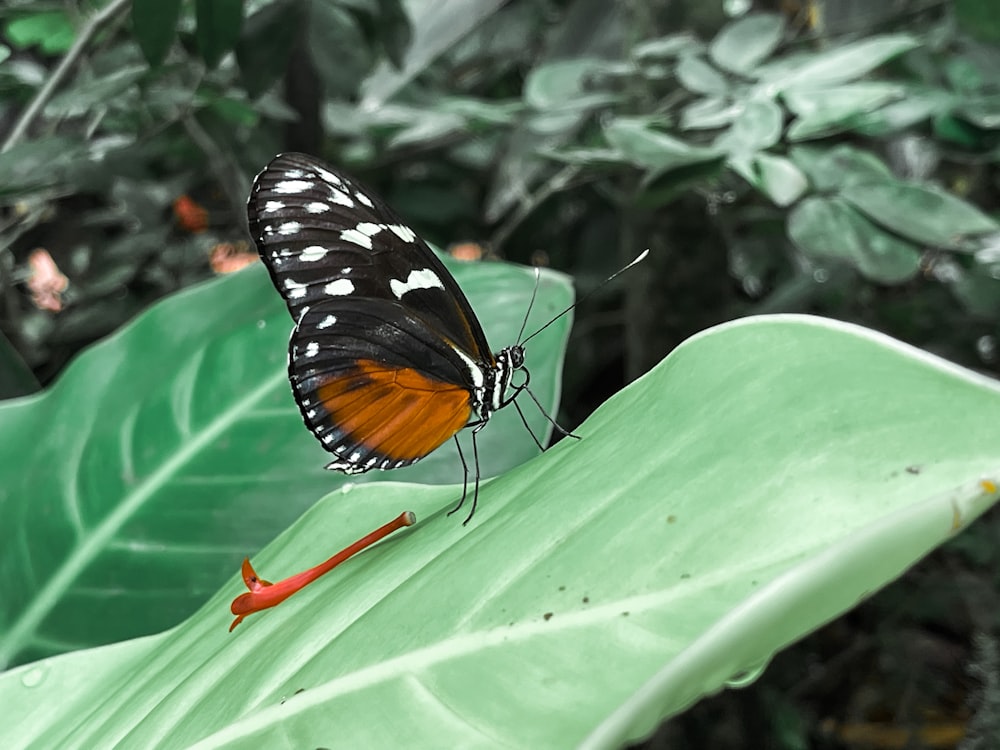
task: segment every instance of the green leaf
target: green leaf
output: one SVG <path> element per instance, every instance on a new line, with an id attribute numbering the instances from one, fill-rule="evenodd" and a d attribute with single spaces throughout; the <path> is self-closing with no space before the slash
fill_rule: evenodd
<path id="1" fill-rule="evenodd" d="M 51 388 L 37 396 L 0 404 L 0 488 L 0 570 L 4 570 L 4 607 L 0 609 L 0 665 L 152 632 L 174 625 L 200 605 L 238 565 L 243 556 L 260 548 L 324 493 L 348 481 L 342 474 L 322 470 L 329 457 L 303 425 L 287 381 L 286 350 L 292 320 L 261 266 L 193 289 L 158 304 L 119 333 L 81 355 Z M 529 270 L 501 264 L 455 265 L 455 276 L 480 314 L 493 343 L 514 342 L 535 283 Z M 506 470 L 538 453 L 514 409 L 504 409 L 479 436 L 479 459 L 484 478 Z M 562 318 L 527 345 L 533 392 L 550 413 L 556 403 L 562 352 L 570 321 Z M 353 476 L 352 483 L 385 479 L 440 482 L 462 481 L 462 468 L 452 442 L 411 468 Z M 565 278 L 544 273 L 528 332 L 566 308 L 571 296 Z M 524 409 L 535 434 L 545 436 L 549 425 L 536 408 Z"/>
<path id="2" fill-rule="evenodd" d="M 907 87 L 904 98 L 890 102 L 875 110 L 862 114 L 851 123 L 852 130 L 856 132 L 874 137 L 884 137 L 914 127 L 932 118 L 950 112 L 956 104 L 954 96 L 946 91 L 922 91 Z"/>
<path id="3" fill-rule="evenodd" d="M 217 66 L 224 54 L 233 49 L 240 37 L 243 17 L 243 0 L 195 0 L 196 20 L 195 36 L 199 51 L 208 68 L 213 68 Z"/>
<path id="4" fill-rule="evenodd" d="M 860 183 L 895 181 L 895 177 L 890 169 L 874 154 L 846 144 L 841 144 L 833 147 L 801 145 L 793 146 L 789 151 L 789 156 L 796 165 L 807 174 L 816 190 L 824 192 L 833 190 L 845 185 Z"/>
<path id="5" fill-rule="evenodd" d="M 793 87 L 819 88 L 827 85 L 842 84 L 860 78 L 891 59 L 920 46 L 919 40 L 906 34 L 897 34 L 873 37 L 822 52 L 790 56 L 758 68 L 755 74 L 758 78 L 782 89 Z"/>
<path id="6" fill-rule="evenodd" d="M 836 258 L 846 261 L 868 279 L 877 283 L 897 284 L 912 278 L 919 271 L 920 254 L 917 248 L 877 227 L 842 200 L 835 198 L 812 197 L 805 200 L 793 210 L 788 219 L 788 233 L 793 242 L 807 255 L 823 258 Z"/>
<path id="7" fill-rule="evenodd" d="M 310 58 L 318 76 L 325 86 L 326 92 L 331 98 L 355 98 L 361 82 L 373 65 L 373 52 L 366 41 L 354 16 L 332 3 L 321 0 L 311 0 L 309 4 L 308 19 L 305 36 Z"/>
<path id="8" fill-rule="evenodd" d="M 421 74 L 436 60 L 453 48 L 479 25 L 498 12 L 505 0 L 412 0 L 404 4 L 412 24 L 412 41 L 402 56 L 392 57 L 395 69 L 384 63 L 364 81 L 362 86 L 363 96 L 360 106 L 367 111 L 376 110 L 408 83 Z M 379 19 L 379 23 L 399 23 L 398 16 L 391 16 L 387 19 Z"/>
<path id="9" fill-rule="evenodd" d="M 744 107 L 740 104 L 733 101 L 727 97 L 707 97 L 694 102 L 683 109 L 680 124 L 682 129 L 688 130 L 707 129 L 713 130 L 729 125 L 744 111 Z"/>
<path id="10" fill-rule="evenodd" d="M 937 189 L 909 183 L 894 182 L 889 183 L 857 184 L 846 186 L 841 191 L 842 197 L 874 221 L 917 243 L 956 250 L 975 250 L 966 245 L 967 238 L 1000 231 L 1000 224 L 974 206 L 955 196 Z"/>
<path id="11" fill-rule="evenodd" d="M 109 72 L 107 75 L 77 81 L 74 86 L 55 96 L 45 107 L 45 115 L 52 117 L 77 117 L 85 115 L 96 107 L 120 106 L 127 101 L 133 101 L 138 92 L 137 83 L 150 73 L 148 67 L 140 63 Z"/>
<path id="12" fill-rule="evenodd" d="M 412 40 L 413 31 L 402 0 L 378 0 L 378 8 L 375 19 L 378 24 L 380 36 L 382 41 L 381 45 L 390 61 L 397 70 L 402 69 L 405 63 L 405 56 Z"/>
<path id="13" fill-rule="evenodd" d="M 996 12 L 996 7 L 988 0 L 955 0 L 954 7 L 955 18 L 961 31 L 982 42 L 995 45 L 1000 43 L 1000 18 Z"/>
<path id="14" fill-rule="evenodd" d="M 733 122 L 729 129 L 716 140 L 715 146 L 734 154 L 749 154 L 769 148 L 777 144 L 780 140 L 783 126 L 783 114 L 781 108 L 770 99 L 755 99 L 747 102 L 739 115 Z"/>
<path id="15" fill-rule="evenodd" d="M 666 60 L 687 55 L 697 54 L 703 51 L 704 45 L 692 34 L 688 32 L 684 32 L 642 41 L 634 46 L 631 53 L 632 57 L 641 62 L 650 62 Z"/>
<path id="16" fill-rule="evenodd" d="M 787 137 L 791 140 L 801 140 L 817 137 L 850 128 L 859 122 L 863 116 L 888 103 L 901 98 L 905 95 L 905 89 L 898 85 L 879 82 L 865 82 L 834 87 L 811 89 L 799 89 L 784 92 L 783 98 L 788 109 L 799 118 L 788 128 Z"/>
<path id="17" fill-rule="evenodd" d="M 771 316 L 728 323 L 686 341 L 659 366 L 612 399 L 579 428 L 582 441 L 567 441 L 483 487 L 479 512 L 467 528 L 446 515 L 458 488 L 375 484 L 328 496 L 253 561 L 261 573 L 275 578 L 303 568 L 409 507 L 419 524 L 373 548 L 273 610 L 253 615 L 230 635 L 228 603 L 244 588 L 236 575 L 195 617 L 165 634 L 28 665 L 0 676 L 3 745 L 40 747 L 285 748 L 405 746 L 410 747 L 622 747 L 702 697 L 759 673 L 776 652 L 871 595 L 997 502 L 1000 477 L 1000 388 L 992 381 L 862 328 L 805 316 Z"/>
<path id="18" fill-rule="evenodd" d="M 722 158 L 724 152 L 715 148 L 695 146 L 658 131 L 651 129 L 649 121 L 638 118 L 615 118 L 604 127 L 605 136 L 612 147 L 621 153 L 637 167 L 651 171 L 655 170 L 664 171 L 690 165 L 713 161 Z"/>
<path id="19" fill-rule="evenodd" d="M 236 55 L 243 83 L 251 96 L 259 96 L 283 75 L 287 67 L 305 16 L 304 4 L 298 0 L 278 0 L 264 6 L 257 12 L 247 18 L 236 46 Z"/>
<path id="20" fill-rule="evenodd" d="M 72 44 L 76 33 L 72 23 L 66 13 L 59 11 L 33 12 L 32 14 L 13 19 L 6 24 L 6 40 L 15 48 L 24 49 L 37 45 L 43 53 L 50 55 L 62 54 L 68 50 Z"/>
<path id="21" fill-rule="evenodd" d="M 526 104 L 535 109 L 544 111 L 571 107 L 575 109 L 584 108 L 608 101 L 608 94 L 603 92 L 597 93 L 589 91 L 588 85 L 594 73 L 607 64 L 602 60 L 587 58 L 578 58 L 543 64 L 530 71 L 524 84 L 523 97 Z"/>
<path id="22" fill-rule="evenodd" d="M 692 55 L 685 55 L 680 60 L 674 70 L 680 84 L 691 92 L 712 95 L 724 95 L 729 91 L 730 85 L 726 78 L 714 68 L 699 57 Z"/>
<path id="23" fill-rule="evenodd" d="M 66 136 L 45 136 L 17 144 L 0 155 L 0 195 L 14 195 L 56 184 L 65 178 L 65 174 L 74 166 L 89 159 L 87 144 Z"/>
<path id="24" fill-rule="evenodd" d="M 743 155 L 730 158 L 730 164 L 736 172 L 766 195 L 778 206 L 787 206 L 799 199 L 809 186 L 805 176 L 790 160 L 781 156 L 761 152 L 749 156 Z"/>
<path id="25" fill-rule="evenodd" d="M 162 64 L 176 36 L 183 0 L 132 0 L 132 21 L 133 31 L 140 49 L 150 66 L 157 67 Z"/>
<path id="26" fill-rule="evenodd" d="M 783 15 L 758 13 L 747 15 L 727 25 L 715 38 L 710 47 L 710 56 L 718 66 L 730 71 L 744 75 L 748 75 L 778 47 L 784 33 L 785 25 Z"/>

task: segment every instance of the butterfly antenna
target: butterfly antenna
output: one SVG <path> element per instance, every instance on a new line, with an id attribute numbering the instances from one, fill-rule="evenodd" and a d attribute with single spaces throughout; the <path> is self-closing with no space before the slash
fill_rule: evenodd
<path id="1" fill-rule="evenodd" d="M 520 345 L 524 345 L 531 339 L 543 331 L 578 305 L 626 271 L 630 269 L 645 259 L 649 253 L 649 249 L 646 249 L 629 263 L 608 277 L 596 287 L 578 299 L 572 304 L 550 320 L 540 328 L 535 331 L 522 341 L 520 341 Z"/>
<path id="2" fill-rule="evenodd" d="M 520 329 L 516 340 L 518 345 L 522 344 L 521 339 L 524 332 L 534 303 L 536 298 L 540 280 L 540 271 L 538 267 L 534 267 L 534 271 L 535 281 L 531 297 Z"/>

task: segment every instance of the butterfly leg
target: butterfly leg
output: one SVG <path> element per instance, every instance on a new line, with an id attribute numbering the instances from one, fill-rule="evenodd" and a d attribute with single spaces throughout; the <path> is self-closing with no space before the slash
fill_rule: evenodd
<path id="1" fill-rule="evenodd" d="M 474 514 L 477 506 L 480 474 L 477 439 L 478 432 L 486 425 L 487 420 L 481 420 L 470 424 L 472 436 L 475 477 L 474 491 L 472 507 L 469 514 L 463 523 L 464 526 L 470 521 Z M 463 506 L 467 496 L 467 489 L 469 469 L 456 434 L 455 439 L 464 474 L 463 489 L 461 500 L 453 509 L 448 512 L 449 516 L 456 512 Z"/>
<path id="2" fill-rule="evenodd" d="M 447 515 L 451 515 L 457 511 L 463 506 L 467 496 L 467 488 L 469 471 L 457 434 L 454 437 L 459 457 L 463 467 L 463 491 L 460 501 L 456 507 L 449 511 Z"/>

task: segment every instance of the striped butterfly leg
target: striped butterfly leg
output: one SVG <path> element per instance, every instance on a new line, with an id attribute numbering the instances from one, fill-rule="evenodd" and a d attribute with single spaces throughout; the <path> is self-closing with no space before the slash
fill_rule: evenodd
<path id="1" fill-rule="evenodd" d="M 230 633 L 248 615 L 275 606 L 351 557 L 397 530 L 414 524 L 416 520 L 415 515 L 409 511 L 405 511 L 396 518 L 345 548 L 321 564 L 275 583 L 260 578 L 246 557 L 242 565 L 242 577 L 249 591 L 236 597 L 231 604 L 231 612 L 236 616 L 229 629 Z"/>

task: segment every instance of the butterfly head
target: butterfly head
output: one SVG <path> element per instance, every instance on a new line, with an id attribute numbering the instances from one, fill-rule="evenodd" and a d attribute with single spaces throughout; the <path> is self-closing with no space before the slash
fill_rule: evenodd
<path id="1" fill-rule="evenodd" d="M 492 413 L 511 403 L 528 383 L 528 372 L 525 366 L 524 348 L 516 344 L 505 348 L 496 354 L 496 362 L 489 403 L 483 405 L 483 410 L 486 414 L 481 413 L 481 417 L 486 418 Z M 524 373 L 524 383 L 512 384 L 514 373 L 520 371 Z M 508 397 L 507 392 L 513 387 L 513 391 Z"/>

